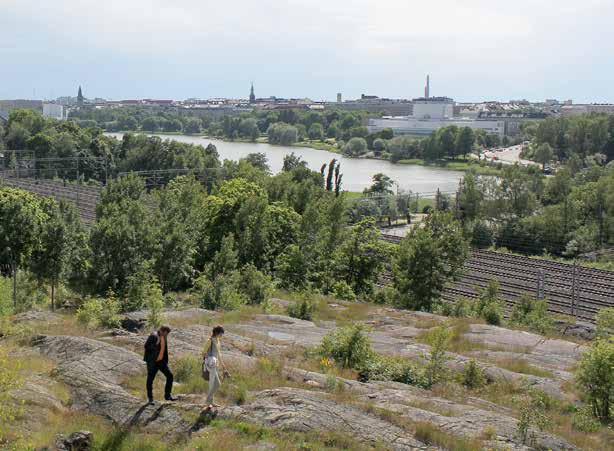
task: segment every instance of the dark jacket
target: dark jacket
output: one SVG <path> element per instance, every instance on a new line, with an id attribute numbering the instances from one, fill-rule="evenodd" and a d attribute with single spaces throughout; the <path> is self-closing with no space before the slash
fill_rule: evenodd
<path id="1" fill-rule="evenodd" d="M 155 364 L 161 349 L 161 340 L 157 332 L 153 332 L 148 338 L 145 344 L 144 361 L 149 365 Z M 168 337 L 167 335 L 165 350 L 163 355 L 163 359 L 157 363 L 162 364 L 168 364 Z"/>

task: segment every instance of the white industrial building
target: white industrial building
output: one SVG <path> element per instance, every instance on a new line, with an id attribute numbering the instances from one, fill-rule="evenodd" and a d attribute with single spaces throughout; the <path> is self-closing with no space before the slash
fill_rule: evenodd
<path id="1" fill-rule="evenodd" d="M 375 133 L 388 128 L 393 130 L 394 135 L 412 135 L 421 136 L 430 135 L 440 128 L 454 125 L 458 127 L 467 127 L 484 130 L 487 134 L 495 134 L 503 137 L 505 133 L 505 121 L 476 120 L 471 118 L 454 117 L 454 101 L 446 97 L 424 97 L 413 100 L 413 112 L 411 116 L 386 117 L 369 119 L 368 124 L 369 133 Z"/>
<path id="2" fill-rule="evenodd" d="M 63 105 L 52 103 L 43 103 L 43 116 L 49 118 L 60 120 L 64 120 L 65 118 L 64 108 Z"/>

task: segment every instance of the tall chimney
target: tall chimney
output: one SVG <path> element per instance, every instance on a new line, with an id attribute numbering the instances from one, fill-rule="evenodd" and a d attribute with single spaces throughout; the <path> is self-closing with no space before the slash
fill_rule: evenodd
<path id="1" fill-rule="evenodd" d="M 425 98 L 427 98 L 427 100 L 430 96 L 430 75 L 427 75 L 426 81 L 425 92 Z"/>

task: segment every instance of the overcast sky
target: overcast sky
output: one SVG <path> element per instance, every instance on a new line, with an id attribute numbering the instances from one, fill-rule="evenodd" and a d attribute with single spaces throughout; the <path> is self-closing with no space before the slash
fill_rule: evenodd
<path id="1" fill-rule="evenodd" d="M 0 98 L 52 98 L 62 95 L 76 95 L 78 85 L 82 85 L 86 97 L 129 98 L 247 97 L 253 79 L 257 96 L 306 97 L 332 100 L 341 91 L 346 99 L 359 97 L 361 93 L 390 97 L 412 98 L 422 95 L 425 75 L 431 73 L 431 95 L 447 95 L 459 101 L 560 98 L 577 101 L 614 102 L 614 0 L 223 0 L 0 0 Z"/>

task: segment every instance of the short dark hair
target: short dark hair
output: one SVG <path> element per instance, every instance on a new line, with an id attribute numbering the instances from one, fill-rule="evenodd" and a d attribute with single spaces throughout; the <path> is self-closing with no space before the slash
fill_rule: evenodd
<path id="1" fill-rule="evenodd" d="M 220 325 L 218 325 L 214 327 L 212 331 L 212 336 L 216 336 L 222 334 L 224 334 L 224 328 Z"/>
<path id="2" fill-rule="evenodd" d="M 170 333 L 171 331 L 171 330 L 169 326 L 164 325 L 159 328 L 160 333 L 161 332 L 163 332 Z"/>

